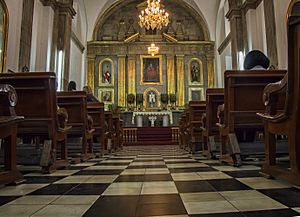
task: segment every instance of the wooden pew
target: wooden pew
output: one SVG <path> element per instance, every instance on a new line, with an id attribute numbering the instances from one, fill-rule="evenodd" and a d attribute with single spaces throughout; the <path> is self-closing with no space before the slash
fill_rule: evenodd
<path id="1" fill-rule="evenodd" d="M 57 92 L 57 101 L 59 106 L 65 108 L 68 113 L 68 125 L 72 127 L 68 134 L 70 137 L 77 138 L 81 137 L 82 139 L 81 149 L 81 153 L 80 157 L 83 162 L 89 159 L 94 157 L 93 152 L 93 133 L 94 129 L 92 129 L 91 123 L 89 123 L 87 108 L 87 103 L 86 99 L 87 95 L 85 91 L 74 91 L 70 92 Z M 89 121 L 92 122 L 92 120 Z"/>
<path id="2" fill-rule="evenodd" d="M 123 137 L 122 129 L 121 124 L 122 126 L 122 121 L 119 114 L 114 114 L 112 118 L 113 124 L 113 131 L 114 129 L 113 136 L 114 134 L 112 142 L 113 144 L 113 149 L 116 151 L 118 151 L 122 149 L 123 140 L 122 135 Z"/>
<path id="3" fill-rule="evenodd" d="M 237 166 L 241 166 L 240 149 L 236 135 L 236 132 L 242 132 L 241 135 L 254 132 L 258 130 L 263 131 L 263 121 L 256 116 L 256 112 L 262 112 L 265 108 L 262 99 L 263 88 L 270 82 L 275 82 L 283 78 L 286 72 L 283 70 L 254 70 L 244 71 L 226 71 L 225 74 L 224 99 L 224 106 L 219 106 L 218 116 L 219 120 L 217 124 L 219 128 L 221 142 L 220 153 L 220 161 L 229 163 Z"/>
<path id="4" fill-rule="evenodd" d="M 286 180 L 295 185 L 300 186 L 300 118 L 300 61 L 299 63 L 300 55 L 299 49 L 300 47 L 300 1 L 292 1 L 289 7 L 288 16 L 288 72 L 284 79 L 279 82 L 267 85 L 264 91 L 264 102 L 266 106 L 266 112 L 257 114 L 264 119 L 265 139 L 265 146 L 266 162 L 263 166 L 262 173 L 269 176 L 281 178 Z M 284 168 L 277 165 L 276 158 L 276 135 L 287 135 L 288 139 L 288 148 L 289 152 L 290 168 Z M 283 112 L 278 110 L 278 99 L 280 94 L 286 94 L 286 100 Z"/>
<path id="5" fill-rule="evenodd" d="M 17 114 L 25 117 L 24 121 L 19 124 L 18 133 L 18 137 L 25 138 L 38 138 L 42 141 L 45 141 L 40 165 L 42 166 L 43 171 L 49 173 L 54 171 L 58 168 L 65 167 L 69 165 L 67 157 L 66 135 L 69 128 L 64 126 L 65 119 L 67 115 L 63 111 L 58 109 L 56 98 L 56 78 L 55 73 L 51 72 L 27 72 L 29 73 L 0 74 L 0 84 L 6 83 L 12 85 L 16 90 L 18 97 L 18 103 L 15 108 Z M 59 160 L 56 152 L 58 143 L 61 145 L 61 155 Z"/>
<path id="6" fill-rule="evenodd" d="M 93 134 L 93 136 L 101 145 L 101 151 L 100 156 L 104 154 L 105 154 L 105 122 L 104 107 L 104 103 L 96 102 L 89 102 L 87 103 L 88 115 L 90 115 L 92 117 L 93 121 L 93 127 L 95 130 Z"/>
<path id="7" fill-rule="evenodd" d="M 201 128 L 202 124 L 201 119 L 204 112 L 205 114 L 206 109 L 206 105 L 205 101 L 190 101 L 189 104 L 189 118 L 190 136 L 189 146 L 188 150 L 192 152 L 193 153 L 197 151 L 201 150 L 202 140 L 202 130 Z"/>
<path id="8" fill-rule="evenodd" d="M 190 126 L 189 117 L 190 115 L 189 110 L 187 110 L 182 114 L 181 119 L 180 134 L 181 148 L 185 150 L 189 150 L 189 147 L 191 135 Z"/>
<path id="9" fill-rule="evenodd" d="M 114 132 L 113 127 L 113 121 L 112 116 L 113 118 L 113 113 L 110 111 L 105 111 L 105 126 L 106 124 L 105 137 L 106 141 L 105 142 L 105 151 L 106 153 L 114 151 L 113 147 L 113 143 L 112 141 Z"/>
<path id="10" fill-rule="evenodd" d="M 24 117 L 20 116 L 16 116 L 15 112 L 14 107 L 17 103 L 17 96 L 16 92 L 12 86 L 8 85 L 3 85 L 3 83 L 0 87 L 0 139 L 2 139 L 2 143 L 4 150 L 4 171 L 0 171 L 0 185 L 14 183 L 18 184 L 24 181 L 22 174 L 18 171 L 16 163 L 16 146 L 17 130 L 17 126 L 19 122 L 23 121 Z"/>
<path id="11" fill-rule="evenodd" d="M 202 120 L 202 135 L 203 147 L 202 145 L 203 150 L 202 154 L 210 158 L 215 158 L 214 154 L 217 150 L 215 139 L 216 136 L 219 137 L 219 133 L 218 126 L 217 128 L 216 124 L 218 121 L 217 114 L 218 106 L 223 104 L 224 102 L 224 89 L 222 88 L 210 88 L 206 90 L 206 111 L 204 115 L 203 113 Z"/>

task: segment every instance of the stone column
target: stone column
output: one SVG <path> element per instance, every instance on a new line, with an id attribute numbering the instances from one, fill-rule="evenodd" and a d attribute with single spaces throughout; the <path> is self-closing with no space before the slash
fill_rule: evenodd
<path id="1" fill-rule="evenodd" d="M 214 87 L 214 62 L 215 62 L 214 60 L 214 56 L 209 55 L 207 58 L 207 62 L 208 78 L 208 87 L 210 88 Z"/>
<path id="2" fill-rule="evenodd" d="M 127 106 L 126 105 L 126 95 L 125 97 L 126 91 L 126 78 L 125 74 L 126 68 L 126 55 L 119 55 L 118 58 L 118 106 L 123 107 Z"/>
<path id="3" fill-rule="evenodd" d="M 178 101 L 177 102 L 177 106 L 182 107 L 185 105 L 185 81 L 184 64 L 184 55 L 176 55 L 177 65 L 177 97 Z"/>
<path id="4" fill-rule="evenodd" d="M 58 57 L 59 51 L 63 52 L 62 75 L 62 81 L 63 79 L 62 85 L 63 89 L 66 89 L 68 84 L 69 80 L 70 50 L 71 42 L 72 20 L 76 13 L 73 7 L 73 0 L 59 0 L 54 3 L 54 15 L 52 41 L 51 57 L 50 66 L 50 70 L 55 70 L 57 66 L 56 64 Z"/>
<path id="5" fill-rule="evenodd" d="M 270 60 L 270 64 L 276 67 L 278 66 L 278 53 L 277 49 L 276 32 L 275 16 L 274 5 L 274 0 L 264 0 L 264 4 L 265 22 L 266 34 L 267 48 L 268 56 Z"/>
<path id="6" fill-rule="evenodd" d="M 19 54 L 19 71 L 22 71 L 22 69 L 25 65 L 29 70 L 30 64 L 31 49 L 32 31 L 33 20 L 34 6 L 34 1 L 30 0 L 23 0 L 22 20 L 21 25 L 20 49 Z"/>
<path id="7" fill-rule="evenodd" d="M 88 56 L 88 71 L 87 80 L 88 86 L 90 86 L 95 96 L 95 79 L 94 81 L 95 75 L 95 56 L 91 55 L 92 56 Z M 97 94 L 98 96 L 98 93 Z M 99 96 L 98 97 L 99 99 Z"/>
<path id="8" fill-rule="evenodd" d="M 175 63 L 174 59 L 174 55 L 167 55 L 167 82 L 168 80 L 167 86 L 168 90 L 168 94 L 175 94 L 175 71 L 174 67 Z"/>
<path id="9" fill-rule="evenodd" d="M 128 93 L 136 95 L 136 56 L 134 55 L 130 55 L 128 58 Z"/>
<path id="10" fill-rule="evenodd" d="M 241 7 L 242 3 L 242 0 L 228 0 L 229 6 L 229 10 L 227 14 L 226 13 L 226 18 L 230 21 L 231 37 L 231 44 L 232 68 L 235 69 L 239 69 L 239 62 L 238 60 L 239 52 L 243 52 L 244 54 L 244 36 L 245 26 L 243 20 Z"/>

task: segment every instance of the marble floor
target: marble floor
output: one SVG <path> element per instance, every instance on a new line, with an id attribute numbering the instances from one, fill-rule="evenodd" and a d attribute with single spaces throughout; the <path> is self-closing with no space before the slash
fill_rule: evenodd
<path id="1" fill-rule="evenodd" d="M 246 165 L 239 168 L 219 164 L 217 160 L 207 160 L 200 155 L 191 155 L 175 146 L 149 146 L 145 147 L 125 147 L 123 151 L 102 158 L 94 159 L 84 163 L 73 165 L 66 169 L 57 171 L 49 175 L 43 175 L 39 173 L 25 173 L 26 183 L 16 186 L 9 186 L 0 188 L 0 217 L 36 216 L 52 216 L 72 217 L 77 216 L 94 217 L 143 217 L 147 216 L 202 217 L 285 217 L 300 216 L 300 190 L 293 187 L 288 184 L 278 180 L 269 180 L 259 176 L 259 167 L 252 165 Z"/>

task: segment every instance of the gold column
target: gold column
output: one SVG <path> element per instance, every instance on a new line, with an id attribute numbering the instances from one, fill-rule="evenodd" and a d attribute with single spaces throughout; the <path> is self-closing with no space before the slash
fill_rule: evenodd
<path id="1" fill-rule="evenodd" d="M 126 64 L 126 56 L 124 55 L 119 55 L 118 58 L 118 106 L 123 107 L 127 106 L 126 105 L 126 98 L 125 94 L 126 82 L 125 70 Z"/>
<path id="2" fill-rule="evenodd" d="M 207 61 L 208 73 L 208 87 L 210 88 L 214 87 L 214 58 L 212 57 L 208 57 Z"/>
<path id="3" fill-rule="evenodd" d="M 128 93 L 131 94 L 135 94 L 136 96 L 136 56 L 132 55 L 134 56 L 129 56 L 128 61 Z"/>
<path id="4" fill-rule="evenodd" d="M 175 79 L 174 60 L 174 56 L 172 55 L 168 55 L 167 58 L 167 71 L 168 87 L 168 94 L 175 94 Z"/>
<path id="5" fill-rule="evenodd" d="M 88 57 L 88 73 L 87 80 L 88 86 L 90 86 L 94 94 L 95 94 L 94 80 L 95 76 L 95 57 Z"/>
<path id="6" fill-rule="evenodd" d="M 176 104 L 180 107 L 183 107 L 185 104 L 185 87 L 184 64 L 184 55 L 178 55 L 176 56 L 177 58 L 177 93 L 178 103 Z"/>

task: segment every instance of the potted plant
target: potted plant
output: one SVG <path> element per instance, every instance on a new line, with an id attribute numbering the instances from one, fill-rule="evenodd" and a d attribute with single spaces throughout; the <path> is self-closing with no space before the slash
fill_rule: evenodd
<path id="1" fill-rule="evenodd" d="M 171 105 L 172 107 L 172 109 L 174 109 L 176 104 L 177 99 L 176 98 L 176 94 L 170 94 L 169 96 Z"/>
<path id="2" fill-rule="evenodd" d="M 161 93 L 161 101 L 163 109 L 166 110 L 167 109 L 167 105 L 169 100 L 169 98 L 168 94 L 164 93 Z"/>
<path id="3" fill-rule="evenodd" d="M 137 95 L 136 93 L 136 101 L 138 109 L 141 110 L 143 107 L 144 97 L 142 93 L 138 93 Z"/>
<path id="4" fill-rule="evenodd" d="M 132 110 L 134 108 L 135 100 L 135 95 L 131 93 L 129 95 L 128 93 L 127 100 L 129 109 Z"/>

